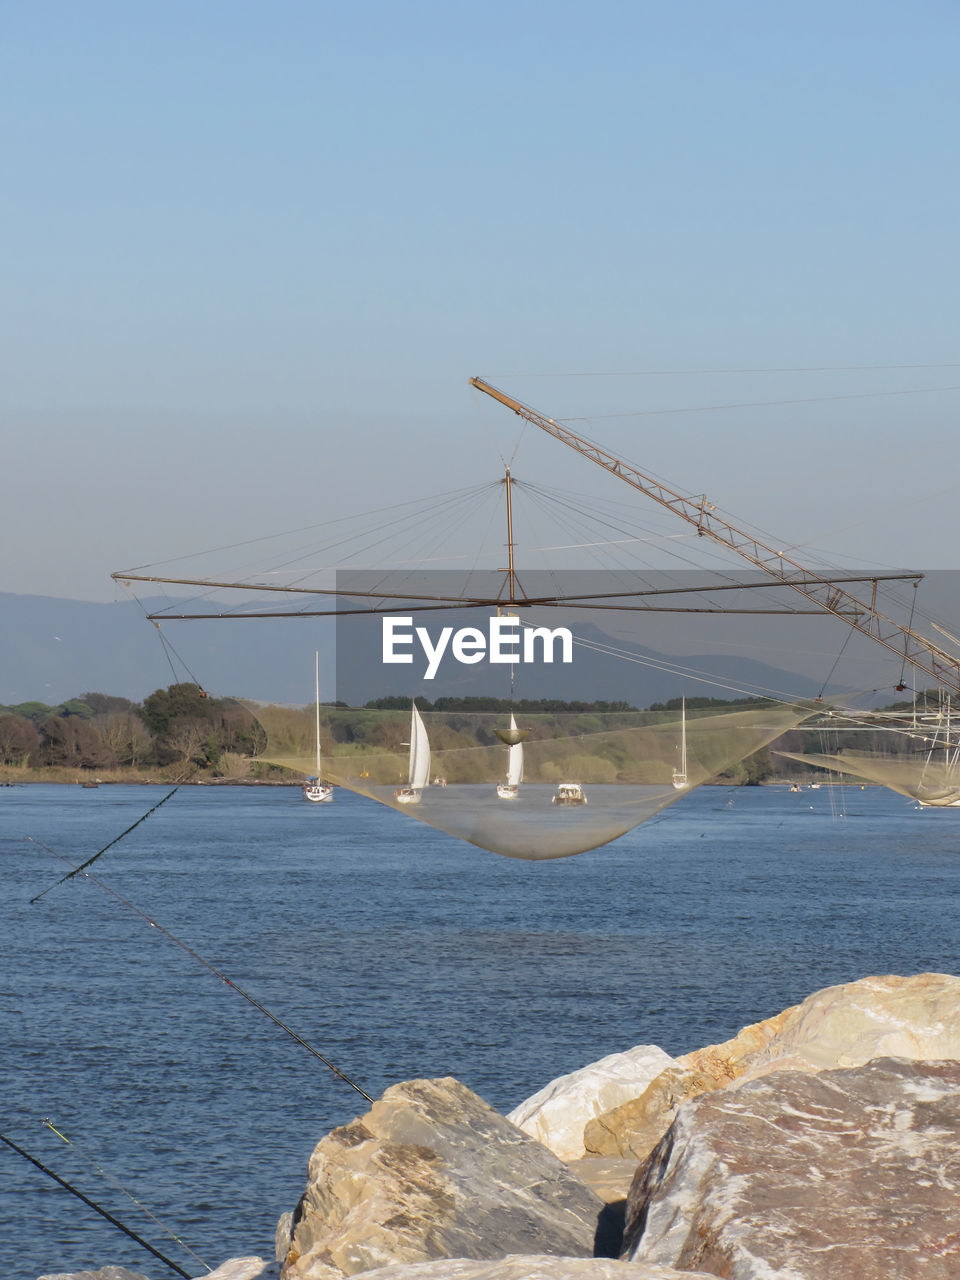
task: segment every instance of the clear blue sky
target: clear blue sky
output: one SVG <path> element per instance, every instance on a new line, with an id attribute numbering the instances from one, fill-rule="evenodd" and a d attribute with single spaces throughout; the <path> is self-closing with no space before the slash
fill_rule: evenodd
<path id="1" fill-rule="evenodd" d="M 582 426 L 611 448 L 765 528 L 878 563 L 955 564 L 959 392 L 960 368 L 571 379 L 569 373 L 959 363 L 957 3 L 561 2 L 135 3 L 19 3 L 0 5 L 0 98 L 3 107 L 0 329 L 4 543 L 0 590 L 111 600 L 110 570 L 493 477 L 516 434 L 512 419 L 466 386 L 477 372 L 558 418 L 644 411 L 644 416 L 595 418 Z M 524 440 L 517 472 L 603 495 L 617 486 L 546 438 Z M 801 399 L 809 403 L 657 416 L 651 410 Z"/>

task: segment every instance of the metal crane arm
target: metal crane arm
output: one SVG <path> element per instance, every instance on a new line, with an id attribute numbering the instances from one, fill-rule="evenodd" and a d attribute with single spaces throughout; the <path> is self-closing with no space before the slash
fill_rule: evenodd
<path id="1" fill-rule="evenodd" d="M 960 694 L 960 660 L 909 627 L 905 627 L 884 615 L 876 606 L 876 579 L 869 603 L 838 586 L 836 581 L 808 568 L 719 516 L 705 494 L 691 497 L 679 493 L 550 418 L 512 398 L 477 376 L 469 380 L 472 386 L 627 483 L 696 528 L 699 535 L 725 546 L 862 634 L 879 643 L 916 668 L 932 677 L 938 684 Z"/>

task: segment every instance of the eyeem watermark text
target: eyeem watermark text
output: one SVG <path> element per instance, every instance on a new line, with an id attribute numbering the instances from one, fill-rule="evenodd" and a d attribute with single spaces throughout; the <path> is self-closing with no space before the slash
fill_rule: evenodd
<path id="1" fill-rule="evenodd" d="M 502 664 L 554 663 L 558 645 L 561 663 L 572 664 L 572 635 L 568 628 L 522 627 L 520 620 L 513 616 L 492 616 L 487 619 L 487 632 L 475 627 L 442 627 L 435 641 L 425 627 L 413 627 L 413 617 L 382 617 L 382 660 L 384 664 L 413 664 L 415 646 L 419 645 L 426 660 L 424 679 L 433 680 L 447 651 L 457 661 L 468 666 L 484 661 Z"/>

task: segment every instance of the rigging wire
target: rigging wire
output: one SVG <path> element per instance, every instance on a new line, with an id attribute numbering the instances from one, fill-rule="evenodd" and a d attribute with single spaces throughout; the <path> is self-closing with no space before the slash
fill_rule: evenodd
<path id="1" fill-rule="evenodd" d="M 428 499 L 413 499 L 374 509 L 359 516 L 354 514 L 270 534 L 260 536 L 190 553 L 163 561 L 158 561 L 130 567 L 128 571 L 132 573 L 155 567 L 160 564 L 174 564 L 201 556 L 258 544 L 278 538 L 304 533 L 357 519 L 399 510 L 406 507 L 418 507 L 427 502 L 432 503 L 449 498 L 457 498 L 488 486 L 489 481 L 479 486 L 469 486 L 463 489 L 443 492 Z M 123 580 L 124 571 L 118 571 L 110 575 L 117 580 Z"/>
<path id="2" fill-rule="evenodd" d="M 142 919 L 149 927 L 157 930 L 269 1019 L 286 1034 L 368 1101 L 372 1103 L 374 1099 L 351 1078 L 249 993 L 194 950 L 190 946 L 113 888 L 88 871 L 78 868 L 64 879 L 78 875 L 96 885 Z M 68 862 L 64 857 L 38 839 L 28 836 L 27 840 L 61 862 Z"/>
<path id="3" fill-rule="evenodd" d="M 163 633 L 158 621 L 152 620 L 162 647 L 174 676 L 174 683 L 179 683 L 173 664 L 170 658 L 171 653 L 175 656 L 192 681 L 201 691 L 201 697 L 207 697 L 202 685 L 185 661 L 169 640 Z"/>
<path id="4" fill-rule="evenodd" d="M 444 517 L 461 513 L 465 502 L 472 502 L 472 509 L 500 482 L 487 482 L 468 491 L 462 491 L 439 503 L 428 502 L 413 512 L 407 512 L 401 517 L 339 537 L 320 547 L 313 546 L 279 563 L 272 563 L 262 571 L 275 575 L 308 559 L 338 551 L 339 559 L 336 565 L 314 565 L 308 572 L 290 581 L 289 586 L 295 586 L 307 580 L 309 576 L 348 566 L 350 561 L 389 542 L 395 551 L 397 526 L 405 525 L 403 535 L 409 539 L 420 528 Z M 236 577 L 232 583 L 203 583 L 213 588 L 228 587 L 256 590 L 260 587 L 268 589 L 269 584 L 244 581 Z M 341 549 L 361 539 L 367 540 L 346 553 Z M 256 574 L 262 566 L 251 571 Z M 122 579 L 122 573 L 113 576 Z M 363 516 L 353 516 L 354 521 Z"/>
<path id="5" fill-rule="evenodd" d="M 569 510 L 574 511 L 578 511 L 584 515 L 593 515 L 592 511 L 585 509 L 572 500 L 566 500 L 558 496 L 552 498 L 561 507 L 565 507 Z M 608 520 L 598 518 L 596 522 L 602 527 L 606 527 L 612 531 L 624 533 L 628 532 L 627 529 Z M 675 552 L 670 549 L 670 554 L 676 559 L 691 566 L 698 567 L 693 559 L 684 555 L 679 552 Z M 735 580 L 728 574 L 724 575 L 721 571 L 715 570 L 713 571 L 731 583 Z M 593 558 L 604 568 L 600 560 L 599 553 L 595 553 Z M 543 493 L 549 498 L 551 496 L 548 491 L 537 490 Z M 660 570 L 660 572 L 669 574 L 669 570 Z M 676 581 L 675 577 L 670 576 L 670 581 Z M 646 569 L 650 565 L 644 565 Z"/>
<path id="6" fill-rule="evenodd" d="M 720 519 L 729 524 L 733 523 L 735 519 L 739 521 L 740 532 L 759 536 L 760 540 L 770 542 L 776 545 L 780 542 L 779 537 L 771 532 L 722 510 L 715 504 L 710 504 L 709 509 Z M 687 492 L 688 498 L 706 496 L 701 494 L 691 495 L 688 489 L 677 486 L 671 481 L 647 467 L 643 467 L 625 455 L 621 460 L 655 482 L 678 492 Z M 603 453 L 607 453 L 604 446 L 599 442 L 581 431 L 579 435 L 581 440 Z M 557 422 L 580 421 L 587 421 L 591 419 L 557 418 Z M 827 569 L 840 567 L 828 564 L 824 568 L 824 573 Z M 735 549 L 723 544 L 729 552 Z"/>
<path id="7" fill-rule="evenodd" d="M 897 692 L 901 691 L 905 688 L 904 681 L 904 675 L 906 667 L 908 646 L 909 642 L 905 635 L 904 642 L 904 658 L 901 667 L 900 675 L 897 687 Z M 907 631 L 911 631 L 913 622 L 914 612 L 917 596 L 918 582 L 913 583 L 913 600 L 911 606 L 909 620 L 907 626 Z"/>
<path id="8" fill-rule="evenodd" d="M 615 645 L 584 639 L 573 635 L 573 643 L 588 650 L 658 670 L 668 674 L 678 675 L 749 697 L 764 697 L 788 706 L 796 706 L 805 700 L 783 690 L 775 690 L 759 685 L 746 688 L 719 680 L 698 669 L 683 664 L 649 658 Z"/>
<path id="9" fill-rule="evenodd" d="M 495 520 L 501 511 L 501 482 L 497 480 L 498 494 L 498 501 L 491 511 L 489 519 L 483 533 L 483 538 L 478 541 L 474 557 L 465 579 L 464 587 L 465 591 L 469 591 L 469 584 L 474 575 L 478 572 L 477 563 L 488 541 Z"/>
<path id="10" fill-rule="evenodd" d="M 34 1166 L 80 1200 L 175 1272 L 186 1280 L 190 1280 L 189 1273 L 168 1258 L 139 1235 L 38 1160 L 23 1148 L 0 1132 L 0 1140 Z"/>
<path id="11" fill-rule="evenodd" d="M 818 692 L 817 699 L 822 699 L 826 687 L 842 657 L 847 645 L 854 634 L 853 629 L 848 629 L 838 654 L 833 663 Z"/>

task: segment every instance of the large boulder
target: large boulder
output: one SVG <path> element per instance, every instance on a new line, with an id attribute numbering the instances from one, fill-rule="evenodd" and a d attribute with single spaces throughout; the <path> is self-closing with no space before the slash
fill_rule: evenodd
<path id="1" fill-rule="evenodd" d="M 45 1274 L 38 1280 L 148 1280 L 141 1272 L 134 1272 L 124 1267 L 109 1265 L 95 1270 L 86 1270 L 79 1272 L 66 1273 L 62 1272 Z"/>
<path id="2" fill-rule="evenodd" d="M 708 1093 L 682 1107 L 667 1134 L 638 1171 L 629 1195 L 622 1258 L 704 1272 L 733 1280 L 768 1280 L 773 1276 L 828 1280 L 953 1280 L 960 1274 L 960 1233 L 956 1227 L 960 1177 L 956 1156 L 960 1117 L 960 1061 L 918 1062 L 883 1058 L 857 1068 L 811 1072 L 783 1071 L 766 1074 L 737 1088 Z"/>
<path id="3" fill-rule="evenodd" d="M 872 977 L 822 990 L 772 1017 L 745 1027 L 730 1041 L 701 1048 L 680 1057 L 638 1095 L 589 1122 L 583 1137 L 588 1155 L 644 1158 L 671 1124 L 681 1103 L 706 1092 L 738 1084 L 775 1070 L 792 1069 L 814 1072 L 833 1067 L 853 1067 L 885 1055 L 918 1060 L 960 1059 L 960 977 L 927 973 L 918 975 Z"/>
<path id="4" fill-rule="evenodd" d="M 788 1064 L 796 1069 L 816 1071 L 834 1067 L 854 1067 L 879 1057 L 900 1057 L 915 1060 L 960 1059 L 960 978 L 946 974 L 926 973 L 909 976 L 874 976 L 824 989 L 768 1020 L 745 1028 L 731 1041 L 697 1050 L 679 1059 L 679 1063 L 720 1080 L 750 1077 Z"/>
<path id="5" fill-rule="evenodd" d="M 394 1262 L 411 1262 L 442 1258 L 499 1259 L 509 1254 L 541 1254 L 591 1258 L 605 1205 L 556 1156 L 524 1133 L 455 1079 L 410 1081 L 390 1087 L 365 1116 L 329 1134 L 317 1145 L 310 1160 L 307 1187 L 295 1213 L 282 1280 L 324 1280 L 337 1275 L 353 1275 Z"/>
<path id="6" fill-rule="evenodd" d="M 267 1263 L 261 1257 L 247 1256 L 228 1260 L 212 1271 L 205 1272 L 202 1280 L 276 1280 L 279 1276 L 279 1267 L 274 1263 Z M 86 1270 L 81 1272 L 48 1274 L 38 1280 L 147 1280 L 147 1276 L 116 1266 L 107 1266 L 94 1271 Z"/>
<path id="7" fill-rule="evenodd" d="M 456 1259 L 425 1263 L 393 1265 L 367 1273 L 365 1280 L 699 1280 L 712 1280 L 703 1273 L 682 1272 L 656 1265 L 632 1264 L 604 1259 L 577 1259 L 540 1255 L 536 1256 L 511 1256 L 495 1262 L 479 1262 Z"/>
<path id="8" fill-rule="evenodd" d="M 574 1072 L 555 1079 L 508 1114 L 509 1119 L 564 1160 L 576 1160 L 588 1154 L 584 1141 L 585 1126 L 594 1118 L 639 1095 L 655 1077 L 674 1064 L 674 1060 L 656 1045 L 641 1045 L 627 1051 L 612 1054 Z M 603 1151 L 589 1154 L 614 1154 Z"/>

